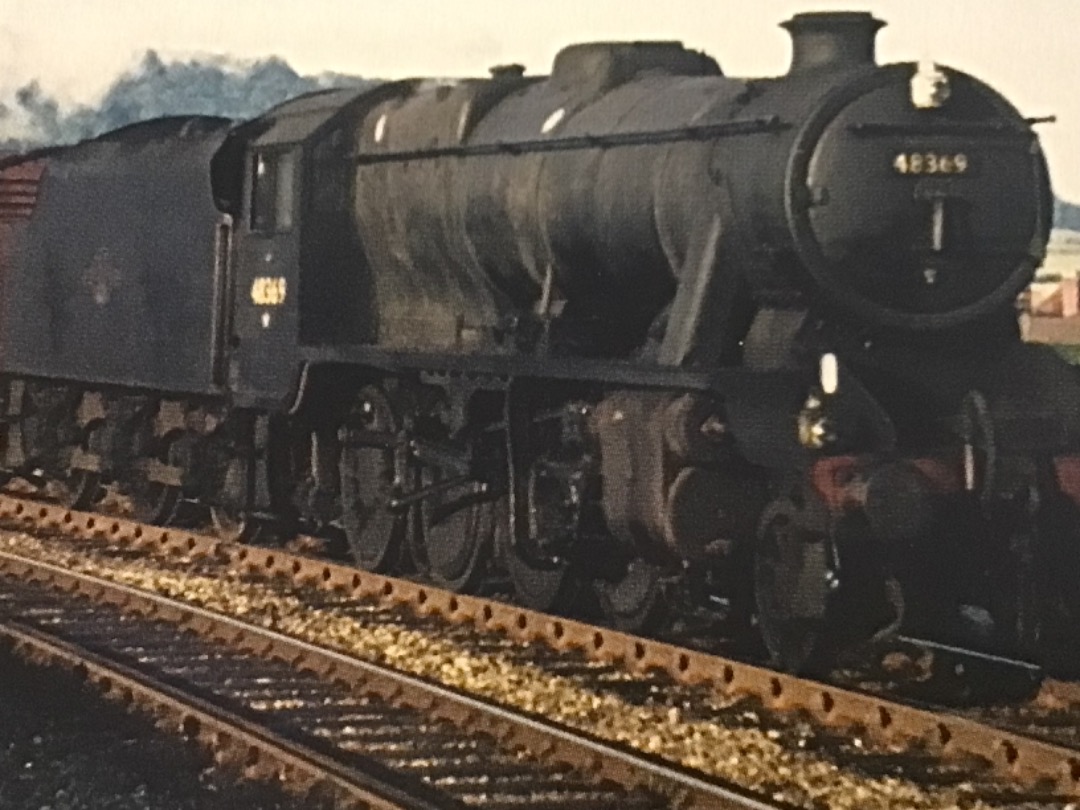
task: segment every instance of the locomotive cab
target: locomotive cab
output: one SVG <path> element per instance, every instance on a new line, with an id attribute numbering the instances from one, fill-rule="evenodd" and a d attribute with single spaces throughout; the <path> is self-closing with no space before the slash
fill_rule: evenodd
<path id="1" fill-rule="evenodd" d="M 281 143 L 260 138 L 250 146 L 245 164 L 245 208 L 237 225 L 234 332 L 236 344 L 233 360 L 241 391 L 249 387 L 259 390 L 275 389 L 282 385 L 280 364 L 284 361 L 286 366 L 297 341 L 297 306 L 295 301 L 299 286 L 299 248 L 300 236 L 298 195 L 302 187 L 301 148 L 295 143 Z"/>
<path id="2" fill-rule="evenodd" d="M 344 308 L 343 291 L 348 289 L 344 262 L 350 258 L 347 219 L 334 214 L 347 209 L 347 195 L 340 193 L 340 178 L 347 174 L 333 120 L 359 95 L 356 91 L 329 91 L 308 95 L 284 104 L 234 132 L 243 149 L 243 179 L 235 228 L 232 343 L 229 383 L 243 401 L 277 404 L 289 396 L 297 384 L 299 346 L 339 340 L 343 329 L 355 321 Z"/>

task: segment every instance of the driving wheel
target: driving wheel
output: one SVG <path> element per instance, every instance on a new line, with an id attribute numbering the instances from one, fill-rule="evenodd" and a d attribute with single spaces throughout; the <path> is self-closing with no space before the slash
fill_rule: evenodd
<path id="1" fill-rule="evenodd" d="M 342 506 L 342 523 L 353 558 L 363 568 L 377 572 L 399 571 L 404 560 L 406 534 L 409 522 L 407 509 L 394 509 L 391 502 L 404 485 L 408 471 L 406 459 L 397 449 L 397 435 L 400 429 L 399 419 L 386 392 L 379 386 L 371 385 L 362 389 L 341 432 L 342 443 L 339 465 Z"/>
<path id="2" fill-rule="evenodd" d="M 576 610 L 586 592 L 584 579 L 574 556 L 577 551 L 581 497 L 576 488 L 578 479 L 572 466 L 542 457 L 531 465 L 525 490 L 527 520 L 522 521 L 517 542 L 508 542 L 504 558 L 517 597 L 524 605 L 540 611 L 570 613 Z"/>

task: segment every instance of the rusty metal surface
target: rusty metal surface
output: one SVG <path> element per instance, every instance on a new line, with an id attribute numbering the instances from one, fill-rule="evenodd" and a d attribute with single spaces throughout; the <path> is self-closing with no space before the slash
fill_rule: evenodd
<path id="1" fill-rule="evenodd" d="M 666 797 L 684 808 L 768 808 L 775 807 L 679 769 L 550 724 L 376 664 L 365 662 L 173 600 L 7 553 L 0 553 L 0 572 L 21 580 L 39 580 L 59 589 L 79 592 L 129 612 L 167 621 L 200 636 L 261 657 L 286 662 L 291 669 L 318 674 L 319 678 L 367 695 L 373 695 L 393 705 L 417 710 L 432 718 L 445 721 L 466 732 L 491 736 L 503 746 L 527 750 L 545 763 L 568 767 L 601 785 L 613 783 L 629 791 L 641 790 Z M 194 551 L 184 536 L 181 547 Z"/>
<path id="2" fill-rule="evenodd" d="M 70 511 L 58 507 L 3 495 L 0 499 L 0 520 L 16 520 L 26 527 L 59 530 L 72 537 L 102 538 L 168 553 L 211 556 L 256 576 L 291 578 L 311 586 L 364 598 L 374 598 L 409 609 L 419 616 L 436 616 L 523 641 L 539 641 L 557 650 L 580 650 L 592 660 L 611 662 L 635 672 L 662 670 L 681 683 L 706 685 L 726 696 L 748 696 L 758 699 L 767 710 L 801 713 L 821 727 L 862 735 L 888 746 L 917 747 L 945 759 L 976 758 L 1019 785 L 1054 791 L 1067 796 L 1080 796 L 1080 751 L 1040 741 L 967 718 L 922 709 L 878 697 L 799 678 L 730 659 L 490 600 L 447 592 L 431 586 L 375 574 L 274 549 L 237 545 L 197 533 L 150 527 L 124 520 Z"/>
<path id="3" fill-rule="evenodd" d="M 41 160 L 28 160 L 23 162 L 19 162 L 0 170 L 0 223 L 25 221 L 30 218 L 38 201 L 40 181 L 45 169 L 45 162 Z"/>
<path id="4" fill-rule="evenodd" d="M 1041 686 L 1035 702 L 1039 705 L 1049 708 L 1062 708 L 1076 706 L 1080 706 L 1080 682 L 1072 681 L 1065 681 L 1054 679 L 1047 679 Z"/>

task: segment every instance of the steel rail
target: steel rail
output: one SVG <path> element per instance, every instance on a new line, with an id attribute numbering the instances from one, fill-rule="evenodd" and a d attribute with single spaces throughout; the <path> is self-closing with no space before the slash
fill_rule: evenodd
<path id="1" fill-rule="evenodd" d="M 108 699 L 119 700 L 126 706 L 136 706 L 152 714 L 160 726 L 174 731 L 212 751 L 216 764 L 235 767 L 247 778 L 278 782 L 287 790 L 330 799 L 338 806 L 381 810 L 444 809 L 385 785 L 380 785 L 356 771 L 344 767 L 328 758 L 282 738 L 253 723 L 175 687 L 153 681 L 137 671 L 37 630 L 0 621 L 0 638 L 7 640 L 17 654 L 39 663 L 68 669 L 99 689 Z"/>
<path id="2" fill-rule="evenodd" d="M 172 622 L 199 635 L 265 657 L 272 657 L 368 694 L 376 694 L 392 702 L 427 712 L 467 730 L 488 733 L 504 743 L 521 746 L 542 760 L 564 764 L 600 780 L 609 780 L 630 789 L 644 788 L 670 797 L 681 808 L 757 810 L 775 810 L 775 805 L 699 777 L 686 770 L 542 720 L 372 662 L 360 660 L 289 636 L 167 597 L 0 550 L 0 573 L 20 579 L 45 582 L 59 589 L 82 593 L 127 611 Z M 254 739 L 258 727 L 249 724 L 248 733 Z M 246 722 L 237 718 L 236 725 L 242 728 Z"/>
<path id="3" fill-rule="evenodd" d="M 14 520 L 18 525 L 60 531 L 74 538 L 105 539 L 168 554 L 210 556 L 255 576 L 290 578 L 302 584 L 360 598 L 372 598 L 407 609 L 419 616 L 436 616 L 524 642 L 541 642 L 556 650 L 579 650 L 590 659 L 620 665 L 632 672 L 663 671 L 679 683 L 706 685 L 725 697 L 752 696 L 770 711 L 802 713 L 817 726 L 860 735 L 892 748 L 919 746 L 942 759 L 976 759 L 985 762 L 996 773 L 1025 787 L 1051 790 L 1066 797 L 1080 797 L 1080 751 L 1039 741 L 970 719 L 911 706 L 876 696 L 801 678 L 743 662 L 475 596 L 457 594 L 425 584 L 377 574 L 276 549 L 248 546 L 193 532 L 147 526 L 118 518 L 73 511 L 0 493 L 0 520 Z"/>

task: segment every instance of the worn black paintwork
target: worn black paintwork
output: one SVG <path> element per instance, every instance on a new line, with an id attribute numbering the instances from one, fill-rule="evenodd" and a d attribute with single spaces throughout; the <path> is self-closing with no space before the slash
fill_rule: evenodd
<path id="1" fill-rule="evenodd" d="M 116 480 L 148 521 L 176 520 L 180 502 L 210 505 L 217 528 L 231 535 L 268 520 L 280 527 L 342 525 L 360 564 L 393 570 L 406 551 L 436 581 L 467 589 L 497 569 L 533 607 L 565 609 L 582 559 L 597 601 L 617 625 L 644 623 L 674 576 L 694 599 L 729 580 L 736 613 L 756 615 L 767 647 L 787 667 L 805 664 L 837 583 L 854 638 L 902 616 L 884 577 L 933 608 L 921 590 L 992 608 L 1008 640 L 1030 646 L 1039 599 L 1027 582 L 1059 566 L 1032 519 L 1045 501 L 1066 501 L 1059 521 L 1073 525 L 1080 496 L 1080 384 L 1060 358 L 1020 342 L 1012 301 L 1045 252 L 1052 200 L 1044 161 L 1030 124 L 992 88 L 956 70 L 876 64 L 870 14 L 796 15 L 791 71 L 773 79 L 728 78 L 713 59 L 672 42 L 594 43 L 565 48 L 546 78 L 506 65 L 485 80 L 402 80 L 367 91 L 324 91 L 292 100 L 247 123 L 190 117 L 140 124 L 79 145 L 0 161 L 0 368 L 7 471 L 63 479 L 68 504 L 83 505 Z M 1042 590 L 1068 610 L 1043 611 L 1059 628 L 1076 627 L 1072 579 Z M 925 155 L 949 155 L 950 176 L 907 169 Z M 917 99 L 912 79 L 937 81 L 949 98 Z M 1074 560 L 1071 531 L 1059 532 L 1063 561 Z M 818 378 L 818 364 L 836 366 L 835 385 Z M 936 581 L 958 569 L 959 584 Z"/>
<path id="2" fill-rule="evenodd" d="M 875 65 L 871 16 L 800 15 L 788 25 L 796 39 L 792 71 L 776 79 L 727 78 L 713 59 L 673 43 L 597 43 L 569 47 L 558 55 L 551 76 L 535 78 L 504 68 L 487 80 L 395 82 L 365 92 L 332 90 L 296 99 L 231 130 L 223 120 L 185 119 L 140 125 L 50 155 L 35 214 L 9 241 L 3 327 L 10 371 L 164 390 L 230 394 L 238 403 L 280 408 L 296 401 L 304 365 L 332 364 L 334 355 L 460 359 L 457 367 L 540 367 L 557 357 L 637 364 L 643 385 L 666 369 L 707 369 L 745 364 L 764 370 L 802 362 L 791 351 L 805 336 L 761 341 L 762 326 L 777 305 L 863 332 L 951 328 L 997 316 L 1029 277 L 1044 247 L 1050 217 L 1045 167 L 1030 128 L 1012 107 L 983 83 L 951 70 L 952 100 L 940 110 L 916 110 L 908 97 L 913 65 Z M 901 177 L 890 169 L 894 152 L 927 147 L 968 151 L 984 167 L 961 180 Z M 257 228 L 251 208 L 257 162 L 284 160 L 289 168 L 288 225 Z M 934 257 L 927 254 L 927 199 L 948 199 L 948 249 Z M 253 283 L 280 278 L 288 295 L 269 306 L 252 298 Z M 232 218 L 228 260 L 214 254 L 223 213 Z M 941 270 L 933 286 L 921 280 L 928 260 Z M 598 372 L 583 364 L 582 380 Z"/>
<path id="3" fill-rule="evenodd" d="M 0 339 L 5 372 L 196 394 L 217 392 L 212 375 L 218 280 L 215 276 L 215 229 L 222 215 L 213 202 L 208 165 L 231 126 L 227 120 L 210 118 L 175 118 L 134 125 L 86 143 L 48 153 L 33 214 L 28 220 L 9 226 L 6 236 Z"/>

